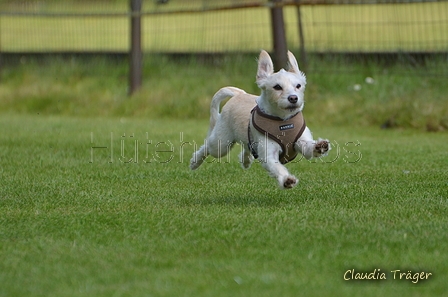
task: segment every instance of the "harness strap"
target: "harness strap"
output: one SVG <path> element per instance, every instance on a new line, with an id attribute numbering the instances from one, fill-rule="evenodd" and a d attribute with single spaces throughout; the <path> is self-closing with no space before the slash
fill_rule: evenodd
<path id="1" fill-rule="evenodd" d="M 259 157 L 254 144 L 251 133 L 251 122 L 254 128 L 279 144 L 282 150 L 279 159 L 282 164 L 285 164 L 293 160 L 298 154 L 294 149 L 294 145 L 303 133 L 306 127 L 306 124 L 301 112 L 297 113 L 288 120 L 284 120 L 280 118 L 268 115 L 262 112 L 258 106 L 255 106 L 251 112 L 251 120 L 249 120 L 248 129 L 248 147 L 255 159 Z"/>
<path id="2" fill-rule="evenodd" d="M 249 119 L 248 128 L 248 148 L 250 151 L 252 155 L 255 159 L 258 159 L 259 156 L 258 155 L 257 151 L 256 151 L 254 146 L 253 143 L 251 131 L 251 122 Z"/>

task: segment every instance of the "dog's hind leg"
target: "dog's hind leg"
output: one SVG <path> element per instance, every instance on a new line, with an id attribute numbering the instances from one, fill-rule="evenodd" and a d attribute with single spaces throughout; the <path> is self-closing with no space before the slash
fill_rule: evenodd
<path id="1" fill-rule="evenodd" d="M 218 159 L 227 155 L 230 151 L 234 144 L 234 140 L 225 133 L 221 133 L 220 128 L 213 130 L 210 136 L 206 139 L 204 144 L 193 155 L 190 161 L 190 168 L 193 170 L 197 169 L 204 161 L 208 155 Z"/>
<path id="2" fill-rule="evenodd" d="M 207 140 L 207 153 L 215 158 L 220 158 L 226 156 L 230 151 L 234 144 L 234 141 L 229 132 L 230 132 L 228 127 L 223 128 L 220 122 L 218 122 L 217 126 Z"/>
<path id="3" fill-rule="evenodd" d="M 219 111 L 221 102 L 230 97 L 233 97 L 237 95 L 245 94 L 245 91 L 234 87 L 223 87 L 213 96 L 210 108 L 210 125 L 204 145 L 194 153 L 190 161 L 190 168 L 193 170 L 197 169 L 204 161 L 209 154 L 216 158 L 220 158 L 226 155 L 230 150 L 235 142 L 232 127 L 227 127 L 227 120 L 222 120 Z"/>
<path id="4" fill-rule="evenodd" d="M 218 143 L 214 143 L 209 145 L 205 144 L 198 150 L 194 153 L 190 161 L 190 169 L 193 170 L 197 169 L 204 161 L 209 154 L 215 158 L 219 159 L 227 155 L 231 148 L 233 147 L 234 143 L 230 142 L 224 142 L 218 141 Z"/>
<path id="5" fill-rule="evenodd" d="M 206 158 L 208 155 L 207 148 L 207 144 L 205 144 L 201 146 L 200 149 L 193 153 L 193 155 L 190 161 L 190 169 L 193 170 L 197 169 L 203 162 Z"/>

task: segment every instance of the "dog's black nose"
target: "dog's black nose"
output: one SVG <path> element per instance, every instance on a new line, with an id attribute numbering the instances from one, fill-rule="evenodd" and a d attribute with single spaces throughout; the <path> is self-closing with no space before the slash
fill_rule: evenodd
<path id="1" fill-rule="evenodd" d="M 289 102 L 294 104 L 297 103 L 298 99 L 299 98 L 295 95 L 290 95 L 288 98 L 288 100 Z"/>

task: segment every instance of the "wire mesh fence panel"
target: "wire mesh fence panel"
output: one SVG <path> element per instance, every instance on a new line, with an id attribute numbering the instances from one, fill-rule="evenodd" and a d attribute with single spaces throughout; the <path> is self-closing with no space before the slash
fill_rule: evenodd
<path id="1" fill-rule="evenodd" d="M 160 52 L 204 52 L 257 51 L 261 48 L 270 48 L 272 41 L 270 30 L 269 15 L 269 11 L 264 8 L 249 9 L 222 11 L 217 11 L 205 13 L 196 13 L 177 15 L 157 15 L 144 18 L 144 33 L 143 38 L 145 50 Z"/>
<path id="2" fill-rule="evenodd" d="M 128 46 L 129 22 L 124 18 L 117 18 L 76 16 L 64 17 L 22 16 L 4 16 L 1 20 L 2 25 L 1 38 L 1 50 L 4 52 L 63 52 L 68 51 L 72 52 L 95 51 L 126 51 Z"/>
<path id="3" fill-rule="evenodd" d="M 353 0 L 341 1 L 317 0 L 281 1 L 279 5 L 284 5 L 285 23 L 289 49 L 299 49 L 298 18 L 298 3 L 300 3 L 305 45 L 308 52 L 348 52 L 352 53 L 389 52 L 448 52 L 448 1 L 396 1 Z M 129 0 L 101 1 L 68 1 L 44 0 L 16 1 L 0 0 L 0 51 L 5 52 L 102 52 L 106 51 L 125 52 L 129 50 Z M 143 51 L 150 52 L 252 52 L 262 48 L 272 50 L 272 37 L 269 13 L 270 1 L 202 0 L 153 0 L 143 1 L 142 18 L 142 33 Z"/>
<path id="4" fill-rule="evenodd" d="M 41 1 L 16 1 L 0 0 L 0 51 L 5 52 L 56 52 L 111 51 L 126 51 L 128 44 L 129 23 L 126 15 L 128 7 L 126 1 L 119 1 L 111 3 L 105 2 L 84 2 L 47 0 Z"/>
<path id="5" fill-rule="evenodd" d="M 448 50 L 448 2 L 432 2 L 428 3 L 366 5 L 349 5 L 305 6 L 301 8 L 303 25 L 305 30 L 306 46 L 311 51 L 326 52 L 324 51 L 348 52 L 439 52 Z M 295 20 L 293 9 L 288 7 L 287 12 L 288 19 Z M 291 34 L 289 39 L 297 41 L 296 34 Z M 294 28 L 294 21 L 289 23 L 290 28 Z"/>

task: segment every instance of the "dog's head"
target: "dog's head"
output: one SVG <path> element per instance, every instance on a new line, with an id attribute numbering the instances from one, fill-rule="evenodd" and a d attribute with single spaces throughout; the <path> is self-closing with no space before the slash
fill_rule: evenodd
<path id="1" fill-rule="evenodd" d="M 282 69 L 274 74 L 273 64 L 269 55 L 266 51 L 262 50 L 259 57 L 258 64 L 258 68 L 256 80 L 257 84 L 262 91 L 262 95 L 259 97 L 258 104 L 263 111 L 271 115 L 286 119 L 302 110 L 304 106 L 304 94 L 306 82 L 306 78 L 304 73 L 300 71 L 296 59 L 292 53 L 288 51 L 288 71 Z"/>

